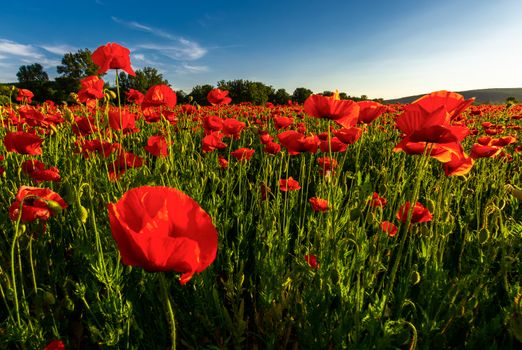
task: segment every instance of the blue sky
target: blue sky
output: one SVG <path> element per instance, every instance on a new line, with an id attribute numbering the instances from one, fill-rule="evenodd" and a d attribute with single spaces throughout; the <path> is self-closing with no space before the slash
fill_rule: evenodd
<path id="1" fill-rule="evenodd" d="M 88 47 L 91 51 L 108 42 L 116 42 L 130 49 L 133 69 L 149 66 L 157 68 L 176 90 L 190 91 L 195 84 L 215 84 L 220 80 L 245 79 L 259 81 L 277 88 L 284 88 L 291 94 L 296 87 L 306 87 L 316 92 L 338 89 L 354 96 L 393 98 L 445 89 L 454 91 L 478 88 L 503 87 L 522 87 L 522 0 L 449 0 L 427 1 L 422 0 L 314 1 L 134 1 L 87 0 L 81 1 L 8 1 L 3 5 L 0 19 L 0 82 L 14 82 L 19 65 L 40 62 L 52 78 L 64 53 Z"/>

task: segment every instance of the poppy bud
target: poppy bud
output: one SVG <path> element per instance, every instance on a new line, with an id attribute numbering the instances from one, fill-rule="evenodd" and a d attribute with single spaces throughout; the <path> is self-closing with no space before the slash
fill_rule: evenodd
<path id="1" fill-rule="evenodd" d="M 62 206 L 57 202 L 53 200 L 45 200 L 45 202 L 48 207 L 53 213 L 55 215 L 56 215 L 60 214 L 63 210 Z"/>

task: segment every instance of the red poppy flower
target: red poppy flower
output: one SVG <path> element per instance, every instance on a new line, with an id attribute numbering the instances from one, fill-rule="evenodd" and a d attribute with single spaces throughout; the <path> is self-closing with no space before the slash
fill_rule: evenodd
<path id="1" fill-rule="evenodd" d="M 291 177 L 287 178 L 289 179 L 280 179 L 279 182 L 280 187 L 280 191 L 285 192 L 289 191 L 293 191 L 301 189 L 301 187 L 298 182 Z"/>
<path id="2" fill-rule="evenodd" d="M 246 124 L 245 123 L 233 118 L 228 118 L 223 120 L 223 129 L 222 129 L 225 136 L 232 137 L 235 139 L 239 139 L 241 131 L 245 128 Z"/>
<path id="3" fill-rule="evenodd" d="M 78 144 L 80 151 L 85 158 L 89 158 L 91 153 L 95 152 L 100 154 L 106 158 L 110 156 L 114 151 L 121 149 L 121 145 L 117 143 L 111 144 L 110 142 L 102 141 L 98 139 L 88 140 Z"/>
<path id="4" fill-rule="evenodd" d="M 265 153 L 274 155 L 280 152 L 281 150 L 281 146 L 277 143 L 271 141 L 270 143 L 265 144 L 264 151 Z"/>
<path id="5" fill-rule="evenodd" d="M 202 138 L 202 149 L 204 153 L 213 151 L 217 149 L 223 149 L 227 147 L 227 144 L 222 141 L 222 139 L 224 135 L 222 133 L 218 132 L 214 132 Z"/>
<path id="6" fill-rule="evenodd" d="M 490 141 L 491 143 L 492 137 L 488 136 L 482 136 L 477 139 L 477 142 L 482 145 L 489 145 Z"/>
<path id="7" fill-rule="evenodd" d="M 419 201 L 414 205 L 411 219 L 411 223 L 428 222 L 432 220 L 432 215 L 427 208 L 425 208 Z M 410 213 L 410 203 L 408 200 L 404 205 L 400 207 L 396 215 L 396 218 L 403 223 L 406 223 L 408 216 L 409 211 Z"/>
<path id="8" fill-rule="evenodd" d="M 276 130 L 280 130 L 281 129 L 286 128 L 292 125 L 294 121 L 294 119 L 290 117 L 276 116 L 273 118 L 274 124 L 274 126 Z"/>
<path id="9" fill-rule="evenodd" d="M 142 105 L 143 108 L 152 107 L 163 106 L 172 108 L 176 105 L 177 99 L 176 93 L 167 85 L 161 84 L 150 87 L 146 93 L 143 100 Z"/>
<path id="10" fill-rule="evenodd" d="M 228 168 L 228 164 L 229 164 L 228 160 L 223 157 L 224 156 L 218 155 L 218 162 L 221 168 L 224 169 Z"/>
<path id="11" fill-rule="evenodd" d="M 468 156 L 462 151 L 462 152 L 455 154 L 451 154 L 451 161 L 443 163 L 443 168 L 445 172 L 446 176 L 461 176 L 465 175 L 470 172 L 470 171 L 473 166 L 474 162 L 473 158 Z"/>
<path id="12" fill-rule="evenodd" d="M 478 144 L 473 144 L 470 155 L 473 159 L 493 157 L 500 153 L 501 149 L 500 147 L 491 146 L 487 145 L 483 145 L 476 143 Z"/>
<path id="13" fill-rule="evenodd" d="M 20 207 L 22 208 L 21 219 L 22 222 L 30 222 L 39 219 L 45 221 L 69 206 L 67 204 L 60 195 L 47 188 L 39 188 L 27 186 L 21 186 L 16 195 L 15 200 L 9 208 L 9 213 L 10 219 L 14 221 L 17 220 L 20 214 Z"/>
<path id="14" fill-rule="evenodd" d="M 143 101 L 144 97 L 143 93 L 140 92 L 140 91 L 133 89 L 129 89 L 128 93 L 127 91 L 126 93 L 126 97 L 128 102 L 138 104 L 136 105 L 141 105 Z"/>
<path id="15" fill-rule="evenodd" d="M 377 102 L 371 101 L 361 101 L 357 103 L 360 108 L 358 119 L 358 124 L 369 124 L 375 120 L 387 110 L 387 107 Z"/>
<path id="16" fill-rule="evenodd" d="M 463 96 L 457 93 L 441 90 L 423 96 L 412 103 L 417 105 L 422 106 L 422 108 L 430 113 L 435 111 L 442 106 L 448 113 L 451 118 L 455 118 L 475 101 L 475 98 L 465 100 Z"/>
<path id="17" fill-rule="evenodd" d="M 206 134 L 210 133 L 214 131 L 221 131 L 223 128 L 223 119 L 217 116 L 205 116 L 203 119 L 203 129 L 204 127 Z"/>
<path id="18" fill-rule="evenodd" d="M 331 174 L 338 165 L 338 163 L 336 159 L 328 157 L 319 157 L 318 159 L 317 157 L 317 162 L 320 168 L 319 171 L 320 175 L 325 176 L 327 176 Z"/>
<path id="19" fill-rule="evenodd" d="M 72 131 L 78 136 L 85 136 L 89 135 L 98 131 L 97 127 L 95 126 L 96 120 L 92 117 L 76 117 L 74 118 L 74 122 L 72 125 Z"/>
<path id="20" fill-rule="evenodd" d="M 4 137 L 4 144 L 7 151 L 12 152 L 23 154 L 34 155 L 41 155 L 42 153 L 41 145 L 44 141 L 40 137 L 34 134 L 20 131 L 16 132 L 8 132 Z"/>
<path id="21" fill-rule="evenodd" d="M 371 199 L 368 200 L 368 205 L 372 207 L 379 207 L 383 208 L 387 203 L 387 201 L 385 198 L 378 196 L 380 195 L 376 192 L 374 192 Z"/>
<path id="22" fill-rule="evenodd" d="M 345 152 L 347 148 L 348 145 L 342 142 L 339 138 L 335 137 L 331 138 L 330 137 L 330 141 L 326 140 L 321 142 L 319 146 L 320 150 L 324 153 L 333 152 Z"/>
<path id="23" fill-rule="evenodd" d="M 81 85 L 81 89 L 78 93 L 78 98 L 81 102 L 86 103 L 90 100 L 100 99 L 104 97 L 104 86 L 105 82 L 97 76 L 88 76 L 80 81 Z"/>
<path id="24" fill-rule="evenodd" d="M 26 160 L 21 164 L 22 171 L 38 183 L 42 181 L 60 181 L 61 178 L 59 172 L 58 168 L 54 167 L 50 167 L 46 169 L 46 167 L 44 163 L 38 160 Z"/>
<path id="25" fill-rule="evenodd" d="M 230 97 L 228 97 L 229 91 L 224 91 L 217 88 L 213 88 L 207 95 L 207 101 L 213 105 L 226 105 L 230 103 L 232 101 Z"/>
<path id="26" fill-rule="evenodd" d="M 336 95 L 329 97 L 318 95 L 311 95 L 304 101 L 304 109 L 307 114 L 314 117 L 331 119 L 344 127 L 353 127 L 357 123 L 360 107 L 354 101 L 348 100 L 340 100 Z"/>
<path id="27" fill-rule="evenodd" d="M 334 134 L 338 139 L 344 143 L 349 145 L 353 144 L 361 137 L 362 133 L 362 129 L 360 128 L 353 127 L 351 128 L 343 128 L 336 130 L 333 131 Z"/>
<path id="28" fill-rule="evenodd" d="M 506 137 L 501 137 L 497 139 L 493 139 L 491 142 L 491 144 L 492 146 L 503 147 L 517 142 L 517 138 L 513 136 L 504 136 Z"/>
<path id="29" fill-rule="evenodd" d="M 393 237 L 397 234 L 398 230 L 398 228 L 391 222 L 387 221 L 383 221 L 380 226 L 382 231 L 388 234 L 388 236 Z"/>
<path id="30" fill-rule="evenodd" d="M 144 162 L 142 158 L 130 152 L 126 152 L 122 150 L 119 154 L 117 158 L 113 163 L 108 166 L 109 172 L 109 177 L 111 180 L 115 180 L 126 172 L 127 169 L 133 168 L 137 168 L 142 166 Z"/>
<path id="31" fill-rule="evenodd" d="M 60 340 L 54 340 L 46 346 L 43 350 L 65 350 L 65 346 L 63 342 Z"/>
<path id="32" fill-rule="evenodd" d="M 462 147 L 460 143 L 456 142 L 440 144 L 429 144 L 425 142 L 409 142 L 408 138 L 404 138 L 399 144 L 397 144 L 393 150 L 395 152 L 403 151 L 408 154 L 413 155 L 421 155 L 425 153 L 441 162 L 450 162 L 452 154 L 460 154 L 462 151 Z"/>
<path id="33" fill-rule="evenodd" d="M 405 140 L 413 142 L 421 142 L 440 143 L 461 142 L 469 133 L 468 127 L 450 125 L 450 114 L 446 111 L 445 106 L 441 106 L 437 109 L 433 111 L 427 111 L 421 106 L 416 104 L 406 105 L 404 112 L 396 120 L 396 127 L 406 134 Z"/>
<path id="34" fill-rule="evenodd" d="M 115 240 L 124 264 L 143 268 L 148 271 L 175 271 L 181 273 L 180 284 L 186 284 L 195 273 L 200 273 L 214 261 L 216 256 L 218 240 L 218 235 L 210 217 L 192 198 L 175 188 L 143 186 L 127 191 L 118 202 L 108 204 L 109 217 L 112 234 Z"/>
<path id="35" fill-rule="evenodd" d="M 92 62 L 101 67 L 96 74 L 102 74 L 106 73 L 110 69 L 122 69 L 130 75 L 137 76 L 131 66 L 130 57 L 130 50 L 116 43 L 109 43 L 99 47 L 93 52 L 92 57 Z"/>
<path id="36" fill-rule="evenodd" d="M 320 265 L 319 264 L 317 261 L 317 257 L 314 255 L 310 254 L 304 256 L 304 259 L 312 269 L 318 269 Z"/>
<path id="37" fill-rule="evenodd" d="M 329 208 L 329 204 L 327 200 L 325 199 L 320 198 L 316 197 L 313 197 L 309 199 L 309 201 L 312 207 L 312 210 L 316 212 L 324 212 L 328 210 Z"/>
<path id="38" fill-rule="evenodd" d="M 293 130 L 289 130 L 281 133 L 277 135 L 278 138 L 282 146 L 286 148 L 290 155 L 296 155 L 305 152 L 316 153 L 320 142 L 319 138 L 315 135 L 308 136 L 308 137 L 301 133 Z"/>
<path id="39" fill-rule="evenodd" d="M 260 134 L 260 136 L 259 137 L 262 144 L 266 145 L 273 141 L 273 137 L 267 132 L 265 131 L 264 133 Z"/>
<path id="40" fill-rule="evenodd" d="M 248 160 L 252 157 L 255 152 L 255 150 L 254 149 L 244 148 L 240 148 L 236 150 L 231 152 L 230 154 L 238 160 L 242 161 L 243 160 Z"/>
<path id="41" fill-rule="evenodd" d="M 112 129 L 117 131 L 121 130 L 125 133 L 132 132 L 136 132 L 140 130 L 135 127 L 135 114 L 131 113 L 124 109 L 120 110 L 117 108 L 111 108 L 108 114 L 109 125 Z"/>
<path id="42" fill-rule="evenodd" d="M 144 148 L 146 151 L 155 156 L 159 156 L 164 157 L 168 155 L 168 147 L 167 142 L 164 136 L 160 135 L 156 135 L 158 136 L 153 136 L 149 137 L 147 141 L 147 145 Z"/>
<path id="43" fill-rule="evenodd" d="M 29 91 L 31 90 L 19 88 L 18 91 L 17 98 L 16 96 L 16 101 L 22 102 L 31 103 L 34 96 L 33 92 Z"/>

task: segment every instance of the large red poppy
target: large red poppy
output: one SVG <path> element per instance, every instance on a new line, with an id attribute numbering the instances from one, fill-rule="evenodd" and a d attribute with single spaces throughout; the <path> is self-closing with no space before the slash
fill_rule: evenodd
<path id="1" fill-rule="evenodd" d="M 92 57 L 92 62 L 100 67 L 97 73 L 102 74 L 106 73 L 110 69 L 122 69 L 130 75 L 137 76 L 131 66 L 130 57 L 130 50 L 116 43 L 109 43 L 99 47 L 93 52 Z"/>
<path id="2" fill-rule="evenodd" d="M 175 188 L 156 186 L 143 186 L 127 191 L 118 202 L 108 204 L 108 208 L 111 231 L 121 255 L 124 264 L 143 268 L 148 271 L 174 271 L 182 273 L 180 281 L 183 285 L 189 281 L 196 272 L 201 272 L 215 260 L 218 241 L 218 235 L 210 217 L 192 198 Z"/>
<path id="3" fill-rule="evenodd" d="M 78 93 L 78 98 L 81 102 L 86 103 L 91 100 L 100 99 L 104 97 L 104 90 L 103 92 L 105 82 L 97 76 L 88 76 L 80 81 L 81 84 L 81 88 Z"/>
<path id="4" fill-rule="evenodd" d="M 318 118 L 325 118 L 330 119 L 347 128 L 355 126 L 358 120 L 360 107 L 354 101 L 348 100 L 340 100 L 335 95 L 330 97 L 319 95 L 311 95 L 304 101 L 304 110 L 309 115 Z"/>
<path id="5" fill-rule="evenodd" d="M 19 88 L 18 91 L 17 98 L 16 96 L 16 101 L 31 103 L 34 96 L 33 92 L 29 91 L 31 90 Z"/>
<path id="6" fill-rule="evenodd" d="M 361 101 L 357 103 L 360 108 L 358 119 L 358 124 L 369 124 L 381 115 L 387 110 L 387 107 L 377 102 L 373 101 Z"/>
<path id="7" fill-rule="evenodd" d="M 47 181 L 51 181 L 55 182 L 61 179 L 58 168 L 54 167 L 48 167 L 42 162 L 38 160 L 34 159 L 32 160 L 27 160 L 22 163 L 21 167 L 23 172 L 37 182 Z"/>
<path id="8" fill-rule="evenodd" d="M 414 223 L 427 222 L 431 221 L 433 216 L 427 208 L 426 208 L 419 202 L 416 203 L 413 208 L 409 208 L 412 206 L 408 200 L 404 205 L 400 207 L 396 215 L 396 218 L 403 223 L 406 223 L 410 210 L 413 210 L 411 221 L 412 225 Z"/>

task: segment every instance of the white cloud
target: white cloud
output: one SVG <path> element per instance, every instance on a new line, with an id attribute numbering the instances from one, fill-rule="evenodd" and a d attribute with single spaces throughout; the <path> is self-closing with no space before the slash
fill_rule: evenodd
<path id="1" fill-rule="evenodd" d="M 195 74 L 200 73 L 204 73 L 209 72 L 209 68 L 206 66 L 190 65 L 185 63 L 176 69 L 176 72 L 179 74 L 190 73 Z"/>
<path id="2" fill-rule="evenodd" d="M 126 21 L 114 16 L 113 15 L 112 20 L 117 23 L 133 29 L 149 33 L 157 37 L 168 39 L 168 42 L 164 44 L 153 44 L 149 43 L 136 45 L 136 49 L 154 50 L 163 55 L 175 60 L 196 60 L 202 58 L 207 54 L 208 50 L 200 45 L 199 43 L 187 39 L 147 25 L 133 21 Z"/>
<path id="3" fill-rule="evenodd" d="M 37 50 L 34 46 L 21 44 L 5 39 L 0 39 L 0 53 L 17 56 L 39 58 L 43 56 L 37 51 Z"/>
<path id="4" fill-rule="evenodd" d="M 79 50 L 78 49 L 72 46 L 68 45 L 41 45 L 40 47 L 49 52 L 58 55 L 62 56 L 67 53 L 71 52 L 75 52 Z"/>

